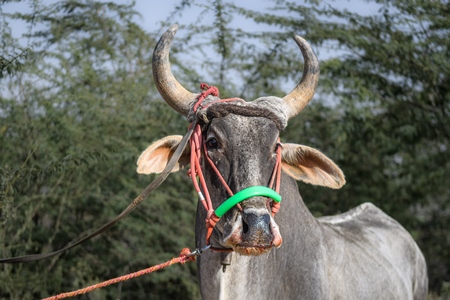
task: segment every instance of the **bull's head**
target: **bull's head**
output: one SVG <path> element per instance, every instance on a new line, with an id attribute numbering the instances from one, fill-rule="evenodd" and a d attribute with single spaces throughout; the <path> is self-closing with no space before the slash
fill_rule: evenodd
<path id="1" fill-rule="evenodd" d="M 281 146 L 282 168 L 284 173 L 294 178 L 311 184 L 339 188 L 345 183 L 343 173 L 333 162 L 320 152 L 307 146 L 291 144 L 278 144 L 279 132 L 286 126 L 289 119 L 299 113 L 313 97 L 319 76 L 319 66 L 317 58 L 308 43 L 297 35 L 294 39 L 300 48 L 304 58 L 304 66 L 303 77 L 294 90 L 283 98 L 273 97 L 262 97 L 250 102 L 238 101 L 219 103 L 217 97 L 208 96 L 200 108 L 194 111 L 193 107 L 198 95 L 188 91 L 175 79 L 170 70 L 169 55 L 170 46 L 177 29 L 173 25 L 160 39 L 153 54 L 153 74 L 155 83 L 161 95 L 168 104 L 179 113 L 187 117 L 188 121 L 201 123 L 203 139 L 205 145 L 204 149 L 232 191 L 236 193 L 250 186 L 268 186 L 276 163 L 276 149 Z M 218 222 L 210 241 L 217 247 L 231 248 L 242 254 L 255 255 L 268 251 L 272 246 L 279 247 L 282 242 L 281 234 L 271 212 L 271 199 L 260 196 L 247 199 L 241 203 L 239 208 L 235 207 L 227 212 Z M 181 141 L 182 136 L 168 136 L 150 145 L 139 158 L 137 171 L 142 174 L 161 173 Z M 229 197 L 228 193 L 210 164 L 203 159 L 202 167 L 213 206 L 217 207 Z M 187 147 L 172 172 L 182 169 L 189 163 L 190 148 Z"/>

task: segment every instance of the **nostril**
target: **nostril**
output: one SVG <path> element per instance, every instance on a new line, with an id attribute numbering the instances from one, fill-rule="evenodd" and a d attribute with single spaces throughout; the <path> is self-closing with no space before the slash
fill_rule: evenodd
<path id="1" fill-rule="evenodd" d="M 242 220 L 243 226 L 243 233 L 245 234 L 249 231 L 249 227 L 247 223 L 246 224 L 245 220 Z"/>

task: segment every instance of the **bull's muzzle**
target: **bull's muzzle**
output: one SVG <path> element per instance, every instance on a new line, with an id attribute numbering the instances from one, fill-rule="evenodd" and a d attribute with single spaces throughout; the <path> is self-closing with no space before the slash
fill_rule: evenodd
<path id="1" fill-rule="evenodd" d="M 281 246 L 282 240 L 278 227 L 273 218 L 268 212 L 267 210 L 261 210 L 249 209 L 239 214 L 233 225 L 231 234 L 224 238 L 224 244 L 228 247 L 232 247 L 237 252 L 244 255 L 260 255 L 270 250 L 273 246 L 277 247 Z"/>

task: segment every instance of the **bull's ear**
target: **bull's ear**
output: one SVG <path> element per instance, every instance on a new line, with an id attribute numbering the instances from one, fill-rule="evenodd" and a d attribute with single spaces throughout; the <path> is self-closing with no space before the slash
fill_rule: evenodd
<path id="1" fill-rule="evenodd" d="M 336 189 L 342 187 L 345 183 L 345 178 L 343 173 L 337 165 L 323 154 L 317 150 L 307 146 L 292 144 L 282 144 L 282 167 L 283 171 L 295 179 L 303 181 L 307 183 L 324 186 Z"/>
<path id="2" fill-rule="evenodd" d="M 137 162 L 137 172 L 141 174 L 161 173 L 166 166 L 182 140 L 182 136 L 178 135 L 168 136 L 155 142 L 148 147 L 140 156 Z M 185 167 L 189 164 L 190 158 L 190 149 L 189 145 L 188 145 L 175 165 L 171 172 L 176 172 Z"/>

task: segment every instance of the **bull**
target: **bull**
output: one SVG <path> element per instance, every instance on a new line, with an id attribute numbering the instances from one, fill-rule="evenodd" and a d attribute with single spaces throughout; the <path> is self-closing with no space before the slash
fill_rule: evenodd
<path id="1" fill-rule="evenodd" d="M 296 180 L 336 189 L 346 184 L 343 173 L 335 163 L 317 150 L 303 145 L 280 143 L 279 135 L 289 119 L 297 115 L 313 97 L 319 76 L 319 62 L 310 45 L 300 36 L 293 37 L 304 57 L 303 75 L 298 85 L 285 97 L 262 97 L 250 102 L 239 99 L 222 101 L 213 93 L 204 96 L 203 102 L 199 105 L 199 95 L 186 90 L 174 77 L 170 70 L 169 55 L 171 43 L 178 28 L 175 24 L 163 34 L 153 53 L 153 73 L 154 81 L 163 99 L 174 109 L 200 128 L 197 149 L 201 159 L 193 161 L 193 143 L 184 149 L 172 172 L 176 172 L 190 164 L 198 164 L 204 183 L 199 189 L 201 200 L 198 205 L 195 230 L 197 248 L 209 246 L 214 251 L 204 251 L 197 261 L 201 296 L 207 299 L 426 299 L 428 282 L 425 258 L 409 233 L 396 221 L 371 203 L 365 203 L 340 215 L 315 218 L 307 208 L 299 193 Z M 182 140 L 182 136 L 168 136 L 150 145 L 139 157 L 137 171 L 142 174 L 159 173 L 164 169 Z M 283 199 L 281 205 L 265 192 L 252 194 L 235 203 L 219 217 L 213 211 L 233 195 L 250 188 L 264 187 L 270 189 L 277 185 L 273 182 L 279 182 L 276 193 Z M 205 210 L 202 204 L 205 192 L 209 195 L 211 206 Z"/>

